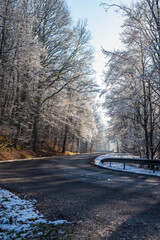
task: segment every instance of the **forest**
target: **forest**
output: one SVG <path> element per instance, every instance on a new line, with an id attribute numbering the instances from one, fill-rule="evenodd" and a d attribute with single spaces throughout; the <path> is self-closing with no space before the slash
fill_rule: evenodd
<path id="1" fill-rule="evenodd" d="M 102 48 L 102 52 L 107 59 L 104 71 L 104 83 L 103 88 L 97 84 L 93 67 L 94 55 L 94 48 L 90 43 L 91 35 L 87 28 L 87 22 L 80 20 L 74 24 L 66 0 L 0 0 L 0 7 L 0 137 L 0 147 L 7 146 L 16 148 L 23 147 L 36 151 L 41 148 L 49 147 L 63 153 L 67 151 L 76 153 L 81 152 L 90 152 L 98 150 L 106 150 L 107 142 L 113 142 L 117 152 L 125 152 L 134 154 L 141 157 L 150 158 L 160 158 L 160 2 L 155 0 L 143 0 L 135 1 L 130 5 L 118 4 L 106 2 L 101 4 L 106 12 L 115 10 L 123 14 L 124 20 L 120 36 L 122 48 L 112 51 Z M 100 107 L 97 100 L 100 93 L 104 99 L 103 106 L 107 116 L 106 125 L 102 119 Z"/>
<path id="2" fill-rule="evenodd" d="M 94 52 L 93 48 L 90 44 L 91 35 L 87 28 L 87 22 L 79 20 L 74 26 L 72 21 L 71 14 L 65 1 L 61 0 L 1 0 L 0 3 L 0 105 L 0 143 L 1 147 L 5 145 L 16 148 L 23 147 L 31 148 L 34 151 L 40 148 L 50 147 L 64 153 L 65 151 L 78 152 L 90 152 L 105 141 L 104 136 L 104 125 L 101 120 L 99 113 L 98 107 L 95 100 L 99 91 L 99 87 L 94 78 L 94 71 L 92 64 L 94 56 Z"/>
<path id="3" fill-rule="evenodd" d="M 123 48 L 110 52 L 104 49 L 102 50 L 108 59 L 107 69 L 105 72 L 105 88 L 102 93 L 105 97 L 104 107 L 106 108 L 107 113 L 110 117 L 108 133 L 108 136 L 116 142 L 118 150 L 135 154 L 141 157 L 150 158 L 160 158 L 160 2 L 156 0 L 142 0 L 133 2 L 130 7 L 122 4 L 111 4 L 106 3 L 102 4 L 106 11 L 113 9 L 120 12 L 124 17 L 124 22 L 122 27 L 122 31 L 120 36 Z"/>

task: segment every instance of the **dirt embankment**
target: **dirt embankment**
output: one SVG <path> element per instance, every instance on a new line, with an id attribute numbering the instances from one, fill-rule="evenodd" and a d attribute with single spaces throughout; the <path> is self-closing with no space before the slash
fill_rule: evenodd
<path id="1" fill-rule="evenodd" d="M 0 148 L 0 161 L 16 159 L 21 159 L 42 157 L 53 156 L 73 155 L 74 155 L 74 153 L 66 151 L 67 152 L 63 153 L 50 149 L 41 149 L 35 152 L 29 149 L 21 149 L 9 148 L 6 147 L 3 149 Z"/>
<path id="2" fill-rule="evenodd" d="M 14 148 L 5 148 L 5 150 L 0 149 L 0 161 L 3 160 L 19 159 L 32 158 L 38 157 L 51 156 L 57 155 L 59 154 L 52 150 L 43 150 L 43 149 L 39 151 L 35 152 L 31 151 L 33 150 L 25 149 L 18 149 L 18 150 Z"/>
<path id="3" fill-rule="evenodd" d="M 54 145 L 46 145 L 46 147 L 42 147 L 37 151 L 31 151 L 33 150 L 29 147 L 25 147 L 21 145 L 16 145 L 18 146 L 14 147 L 13 142 L 10 136 L 6 136 L 0 135 L 0 161 L 18 159 L 22 159 L 42 157 L 55 156 L 71 155 L 80 154 L 78 153 L 74 153 L 67 151 L 64 153 L 62 153 L 62 148 L 57 145 L 53 146 Z"/>

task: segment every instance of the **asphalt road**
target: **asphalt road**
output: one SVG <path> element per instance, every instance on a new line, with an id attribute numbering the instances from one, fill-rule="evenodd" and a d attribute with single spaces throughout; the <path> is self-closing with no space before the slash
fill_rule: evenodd
<path id="1" fill-rule="evenodd" d="M 77 223 L 74 228 L 71 239 L 78 240 L 99 240 L 103 239 L 107 240 L 130 240 L 135 239 L 156 240 L 160 240 L 160 178 L 112 171 L 96 167 L 92 163 L 97 154 L 85 154 L 73 156 L 45 158 L 36 160 L 30 160 L 5 163 L 0 163 L 0 186 L 16 193 L 21 196 L 26 195 L 38 201 L 38 209 L 50 220 L 63 219 Z"/>

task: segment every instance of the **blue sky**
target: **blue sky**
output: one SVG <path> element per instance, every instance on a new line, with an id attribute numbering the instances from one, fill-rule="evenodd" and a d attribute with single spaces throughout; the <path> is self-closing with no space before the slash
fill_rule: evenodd
<path id="1" fill-rule="evenodd" d="M 97 77 L 98 82 L 100 82 L 102 70 L 104 69 L 105 60 L 103 55 L 101 51 L 101 46 L 107 50 L 111 51 L 120 47 L 120 45 L 119 34 L 121 30 L 121 26 L 123 22 L 123 18 L 122 18 L 120 13 L 116 13 L 112 10 L 110 10 L 107 14 L 104 9 L 104 8 L 99 6 L 101 2 L 105 2 L 105 0 L 66 0 L 70 9 L 73 20 L 75 22 L 79 19 L 88 19 L 88 30 L 91 32 L 92 38 L 91 44 L 94 46 L 95 50 L 95 59 L 94 68 L 97 72 L 96 79 Z M 131 0 L 123 0 L 122 3 L 127 3 L 131 2 Z M 116 0 L 114 1 L 118 2 L 120 1 Z"/>

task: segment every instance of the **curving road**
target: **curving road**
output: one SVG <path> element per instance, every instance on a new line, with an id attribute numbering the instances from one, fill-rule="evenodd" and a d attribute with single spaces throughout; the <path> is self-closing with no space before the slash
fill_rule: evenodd
<path id="1" fill-rule="evenodd" d="M 24 194 L 32 198 L 37 199 L 39 209 L 48 219 L 53 220 L 56 218 L 76 222 L 71 238 L 75 240 L 99 240 L 103 239 L 108 240 L 130 240 L 135 239 L 156 240 L 160 240 L 160 178 L 117 172 L 100 168 L 93 166 L 93 160 L 98 154 L 84 154 L 80 155 L 63 157 L 55 157 L 32 160 L 20 161 L 0 164 L 0 186 L 10 190 L 23 196 Z"/>

